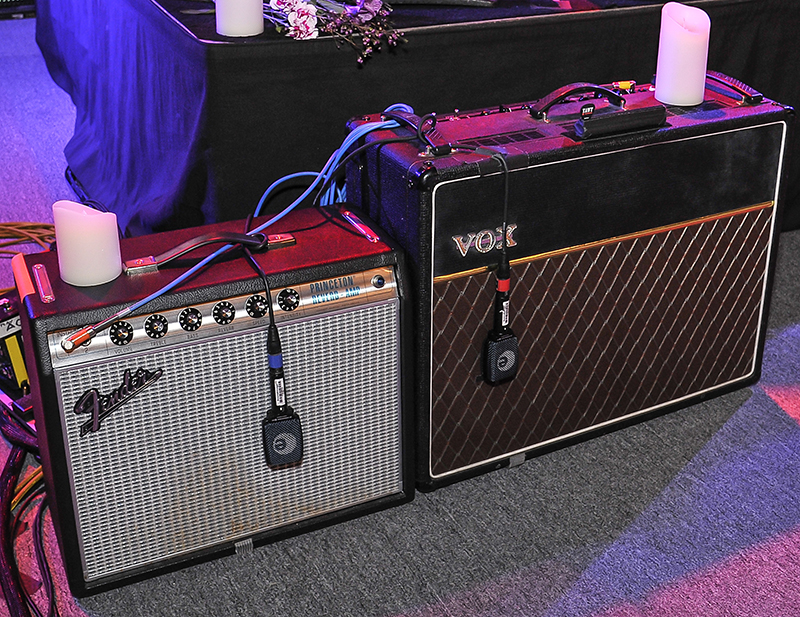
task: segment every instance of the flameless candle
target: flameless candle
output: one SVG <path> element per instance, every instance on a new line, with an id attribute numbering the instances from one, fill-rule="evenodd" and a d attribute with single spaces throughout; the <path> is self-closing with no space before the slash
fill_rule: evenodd
<path id="1" fill-rule="evenodd" d="M 264 31 L 263 4 L 261 0 L 215 0 L 216 24 L 217 33 L 224 36 L 239 37 L 252 36 L 260 34 Z"/>
<path id="2" fill-rule="evenodd" d="M 673 2 L 663 5 L 656 75 L 655 98 L 665 104 L 681 106 L 691 106 L 700 104 L 704 98 L 710 26 L 710 19 L 707 13 L 700 9 Z"/>
<path id="3" fill-rule="evenodd" d="M 98 211 L 78 203 L 62 200 L 52 205 L 55 229 L 57 254 L 61 279 L 68 284 L 85 287 L 106 283 L 116 278 L 122 272 L 122 265 L 116 215 L 112 213 Z"/>

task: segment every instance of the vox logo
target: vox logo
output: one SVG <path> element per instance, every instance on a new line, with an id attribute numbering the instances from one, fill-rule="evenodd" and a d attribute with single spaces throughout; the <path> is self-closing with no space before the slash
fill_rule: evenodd
<path id="1" fill-rule="evenodd" d="M 466 257 L 469 251 L 473 248 L 480 253 L 489 253 L 492 249 L 502 249 L 502 227 L 498 227 L 494 230 L 486 229 L 473 233 L 468 233 L 464 236 L 460 235 L 453 235 L 452 239 L 462 257 Z M 510 248 L 516 245 L 513 235 L 517 227 L 516 223 L 506 225 L 506 246 Z"/>

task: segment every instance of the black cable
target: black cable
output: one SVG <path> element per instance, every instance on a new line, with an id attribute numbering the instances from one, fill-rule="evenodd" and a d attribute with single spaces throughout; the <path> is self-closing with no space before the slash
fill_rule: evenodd
<path id="1" fill-rule="evenodd" d="M 25 431 L 23 427 L 27 426 L 27 422 L 21 425 L 17 422 L 15 417 L 11 415 L 4 408 L 0 413 L 0 432 L 7 440 L 13 444 L 23 448 L 38 457 L 39 453 L 38 441 L 35 435 L 29 431 Z"/>
<path id="2" fill-rule="evenodd" d="M 500 153 L 492 155 L 492 159 L 496 160 L 500 163 L 503 170 L 504 184 L 503 213 L 501 248 L 501 258 L 496 275 L 498 281 L 497 292 L 499 296 L 498 303 L 508 302 L 507 314 L 503 314 L 496 312 L 496 318 L 495 329 L 504 328 L 510 321 L 510 265 L 507 253 L 507 237 L 508 215 L 509 191 L 509 169 L 505 156 Z M 508 323 L 502 324 L 504 320 Z M 500 319 L 500 323 L 496 322 Z"/>
<path id="3" fill-rule="evenodd" d="M 8 536 L 11 543 L 9 553 L 15 564 L 14 540 L 27 510 L 31 505 L 44 491 L 44 484 L 40 479 L 38 485 L 26 495 L 22 502 L 17 506 L 15 516 L 11 518 L 12 512 L 11 507 L 14 497 L 8 505 L 8 510 L 3 505 L 3 528 L 9 530 Z M 33 544 L 40 573 L 48 595 L 48 616 L 57 617 L 58 613 L 53 592 L 54 587 L 51 574 L 44 552 L 41 522 L 38 522 L 38 530 L 33 531 Z M 36 438 L 23 431 L 16 423 L 11 415 L 4 412 L 0 417 L 0 428 L 4 437 L 16 448 L 28 451 L 37 456 L 39 452 Z M 29 608 L 36 617 L 41 617 L 41 613 L 24 587 L 19 580 L 18 565 L 17 568 L 17 582 Z M 17 473 L 14 483 L 15 489 L 19 482 L 19 473 Z M 39 509 L 39 514 L 46 505 L 44 498 Z"/>
<path id="4" fill-rule="evenodd" d="M 494 297 L 493 324 L 484 343 L 483 358 L 484 381 L 493 386 L 509 381 L 516 377 L 519 364 L 519 341 L 510 326 L 511 318 L 511 279 L 510 264 L 507 253 L 507 240 L 509 193 L 509 167 L 504 153 L 488 148 L 475 148 L 476 153 L 489 156 L 500 164 L 503 172 L 504 191 L 503 196 L 503 213 L 501 251 L 501 257 L 495 274 L 496 286 Z"/>
<path id="5" fill-rule="evenodd" d="M 272 401 L 272 407 L 269 414 L 269 418 L 282 416 L 290 413 L 291 409 L 286 401 L 283 371 L 282 348 L 272 305 L 271 290 L 266 275 L 247 247 L 242 247 L 245 255 L 264 283 L 267 299 L 269 322 L 267 340 L 269 363 L 270 386 Z"/>
<path id="6" fill-rule="evenodd" d="M 285 385 L 281 344 L 272 305 L 271 289 L 266 275 L 247 247 L 243 247 L 246 258 L 263 281 L 267 297 L 269 320 L 267 339 L 269 383 L 272 404 L 262 422 L 262 437 L 267 465 L 276 471 L 293 467 L 302 463 L 303 455 L 303 432 L 300 418 L 288 403 Z M 250 224 L 250 218 L 247 219 L 246 230 Z"/>
<path id="7" fill-rule="evenodd" d="M 17 591 L 24 597 L 24 604 L 14 606 L 19 615 L 33 615 L 37 617 L 43 617 L 38 608 L 20 580 L 18 566 L 15 555 L 14 540 L 26 512 L 31 505 L 44 491 L 44 484 L 40 480 L 37 486 L 27 494 L 23 500 L 17 507 L 17 511 L 12 520 L 12 504 L 27 450 L 38 457 L 39 451 L 35 431 L 31 434 L 23 429 L 33 430 L 26 423 L 22 422 L 3 407 L 0 416 L 0 430 L 5 438 L 12 444 L 13 448 L 5 469 L 15 469 L 12 457 L 15 450 L 23 453 L 22 462 L 10 480 L 3 476 L 3 496 L 1 524 L 3 535 L 0 539 L 2 543 L 3 561 L 0 567 L 4 581 L 3 591 L 9 606 L 18 601 Z M 33 542 L 39 568 L 49 599 L 48 616 L 58 617 L 51 574 L 43 553 L 43 541 L 34 530 Z M 13 486 L 10 500 L 6 502 L 5 490 L 8 483 Z M 12 563 L 13 567 L 8 567 L 7 563 Z"/>
<path id="8" fill-rule="evenodd" d="M 56 599 L 55 589 L 49 565 L 47 561 L 44 544 L 44 511 L 49 507 L 45 496 L 40 503 L 36 516 L 35 523 L 35 528 L 33 537 L 36 560 L 48 600 L 48 617 L 59 617 Z"/>
<path id="9" fill-rule="evenodd" d="M 504 180 L 503 215 L 502 229 L 501 252 L 504 259 L 507 259 L 506 253 L 507 243 L 508 208 L 509 200 L 509 174 L 510 172 L 506 158 L 506 153 L 492 148 L 459 144 L 454 147 L 457 149 L 470 151 L 480 155 L 488 156 L 500 164 L 503 172 Z"/>
<path id="10" fill-rule="evenodd" d="M 43 501 L 44 484 L 41 481 L 38 486 L 30 492 L 18 506 L 16 513 L 11 524 L 12 538 L 16 538 L 20 531 L 25 516 L 28 510 L 36 499 L 42 497 Z M 24 586 L 20 582 L 22 593 L 24 594 L 27 605 L 34 617 L 43 617 L 42 613 L 36 605 L 33 599 Z M 35 537 L 36 533 L 33 529 L 34 547 L 34 551 L 36 550 Z M 50 574 L 48 569 L 47 575 Z M 45 574 L 42 575 L 44 579 Z"/>
<path id="11" fill-rule="evenodd" d="M 36 439 L 36 431 L 21 415 L 15 410 L 13 406 L 7 407 L 4 405 L 0 405 L 0 423 L 5 422 L 10 422 L 12 425 L 20 428 L 33 438 Z"/>
<path id="12" fill-rule="evenodd" d="M 266 234 L 261 233 L 253 235 L 227 232 L 211 232 L 194 237 L 155 256 L 133 262 L 125 262 L 129 274 L 139 269 L 143 272 L 155 270 L 195 250 L 210 244 L 226 244 L 248 246 L 252 246 L 258 249 L 266 247 L 269 239 Z M 140 266 L 139 261 L 143 262 Z"/>
<path id="13" fill-rule="evenodd" d="M 285 395 L 282 353 L 282 348 L 272 305 L 271 290 L 266 274 L 246 246 L 241 246 L 247 259 L 262 280 L 266 294 L 269 321 L 267 342 L 269 361 L 270 389 L 272 400 L 272 406 L 268 418 L 276 417 L 292 413 L 291 407 L 287 403 Z M 245 224 L 245 230 L 249 228 L 252 216 L 248 218 Z"/>
<path id="14" fill-rule="evenodd" d="M 17 482 L 27 455 L 22 447 L 15 445 L 12 448 L 0 477 L 0 583 L 9 611 L 10 617 L 30 617 L 31 614 L 26 605 L 26 598 L 20 582 L 17 564 L 14 556 L 13 539 L 13 529 L 10 523 L 11 507 Z"/>
<path id="15" fill-rule="evenodd" d="M 427 144 L 431 148 L 436 148 L 435 144 L 431 140 L 428 136 L 428 133 L 434 129 L 437 121 L 435 114 L 429 113 L 421 117 L 419 124 L 417 127 L 417 136 L 419 140 Z M 430 122 L 430 126 L 428 130 L 422 130 L 426 123 L 426 122 Z"/>
<path id="16" fill-rule="evenodd" d="M 509 171 L 508 164 L 504 155 L 498 152 L 492 155 L 492 159 L 496 160 L 500 163 L 503 170 L 504 178 L 504 191 L 503 214 L 501 251 L 504 260 L 507 260 L 506 247 L 507 249 L 507 235 L 508 215 L 509 193 Z"/>
<path id="17" fill-rule="evenodd" d="M 261 267 L 256 261 L 248 247 L 244 246 L 242 248 L 246 258 L 249 262 L 261 279 L 265 289 L 267 304 L 269 321 L 271 326 L 275 324 L 274 311 L 271 300 L 271 290 L 265 273 Z"/>
<path id="18" fill-rule="evenodd" d="M 445 154 L 450 152 L 450 147 L 448 143 L 438 147 L 427 135 L 434 130 L 437 122 L 436 114 L 432 113 L 428 113 L 421 117 L 398 111 L 388 111 L 383 113 L 384 117 L 394 121 L 401 125 L 405 125 L 413 129 L 416 133 L 416 138 L 427 146 L 429 153 L 436 154 Z M 426 130 L 425 127 L 427 123 L 431 124 Z"/>

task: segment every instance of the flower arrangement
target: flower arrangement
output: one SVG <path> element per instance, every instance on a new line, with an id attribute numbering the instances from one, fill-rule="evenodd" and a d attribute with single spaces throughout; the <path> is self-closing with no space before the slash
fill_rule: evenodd
<path id="1" fill-rule="evenodd" d="M 379 50 L 384 46 L 393 47 L 403 40 L 402 33 L 395 31 L 388 20 L 392 8 L 381 0 L 360 0 L 354 5 L 332 0 L 270 0 L 264 3 L 264 17 L 275 25 L 277 32 L 285 31 L 287 36 L 300 40 L 317 38 L 321 33 L 333 36 L 339 45 L 345 43 L 351 46 L 359 52 L 358 63 L 362 64 L 374 51 Z"/>

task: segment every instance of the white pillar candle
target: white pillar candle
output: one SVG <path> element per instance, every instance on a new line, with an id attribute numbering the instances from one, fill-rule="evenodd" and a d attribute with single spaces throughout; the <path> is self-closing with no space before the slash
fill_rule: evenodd
<path id="1" fill-rule="evenodd" d="M 710 26 L 710 19 L 707 13 L 701 9 L 673 2 L 663 5 L 656 75 L 655 98 L 665 104 L 681 106 L 691 106 L 700 104 L 704 99 Z"/>
<path id="2" fill-rule="evenodd" d="M 263 5 L 262 0 L 215 0 L 216 25 L 217 33 L 224 36 L 237 37 L 253 36 L 260 34 L 264 31 Z"/>
<path id="3" fill-rule="evenodd" d="M 55 229 L 57 254 L 61 279 L 68 284 L 85 287 L 107 283 L 120 275 L 122 268 L 119 239 L 116 215 L 112 213 L 102 212 L 72 201 L 62 200 L 52 204 Z"/>

